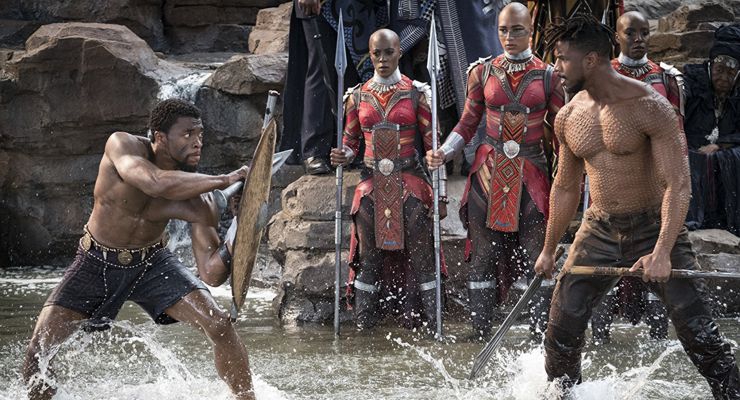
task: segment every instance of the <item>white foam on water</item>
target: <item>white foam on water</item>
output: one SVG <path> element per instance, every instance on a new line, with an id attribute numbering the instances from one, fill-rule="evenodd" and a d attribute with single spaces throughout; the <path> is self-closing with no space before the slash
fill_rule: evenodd
<path id="1" fill-rule="evenodd" d="M 194 102 L 197 91 L 212 73 L 212 71 L 206 72 L 194 72 L 188 75 L 184 76 L 173 77 L 166 81 L 161 83 L 158 98 L 162 100 L 170 98 L 178 98 Z"/>
<path id="2" fill-rule="evenodd" d="M 90 399 L 129 400 L 233 399 L 232 395 L 226 383 L 218 377 L 212 359 L 212 351 L 205 342 L 202 348 L 192 349 L 188 343 L 181 344 L 190 352 L 196 351 L 203 352 L 202 365 L 182 362 L 169 343 L 163 343 L 157 338 L 160 329 L 148 323 L 137 325 L 127 321 L 115 321 L 110 331 L 92 334 L 79 331 L 70 337 L 58 350 L 53 365 L 58 377 L 46 381 L 57 383 L 58 391 L 55 400 L 86 400 Z M 261 400 L 276 400 L 289 399 L 288 395 L 263 380 L 258 376 L 253 376 L 253 382 L 257 398 Z M 16 400 L 25 399 L 25 389 L 19 378 L 12 382 L 11 387 L 0 392 L 0 400 Z M 41 359 L 41 374 L 46 375 L 49 356 Z"/>

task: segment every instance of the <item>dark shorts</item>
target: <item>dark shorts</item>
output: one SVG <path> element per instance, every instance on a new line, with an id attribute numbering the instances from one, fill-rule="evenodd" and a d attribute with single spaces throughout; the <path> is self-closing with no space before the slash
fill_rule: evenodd
<path id="1" fill-rule="evenodd" d="M 142 307 L 157 324 L 168 324 L 178 322 L 166 314 L 165 310 L 172 306 L 189 293 L 197 289 L 207 290 L 206 286 L 182 263 L 167 248 L 157 247 L 141 258 L 138 254 L 128 266 L 122 266 L 117 262 L 115 254 L 107 253 L 106 257 L 98 250 L 93 247 L 88 252 L 80 246 L 74 261 L 66 270 L 62 281 L 52 292 L 44 306 L 57 305 L 86 314 L 94 321 L 114 320 L 125 301 L 130 300 Z"/>

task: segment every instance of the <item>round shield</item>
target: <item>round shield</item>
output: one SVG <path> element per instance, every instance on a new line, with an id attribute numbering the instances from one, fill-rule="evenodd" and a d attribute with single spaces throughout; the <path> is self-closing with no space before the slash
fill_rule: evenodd
<path id="1" fill-rule="evenodd" d="M 520 150 L 520 146 L 519 143 L 513 140 L 509 140 L 504 143 L 503 148 L 504 154 L 510 159 L 512 159 L 517 156 Z"/>
<path id="2" fill-rule="evenodd" d="M 378 169 L 384 176 L 388 176 L 392 173 L 394 169 L 394 162 L 386 158 L 384 158 L 378 162 Z"/>

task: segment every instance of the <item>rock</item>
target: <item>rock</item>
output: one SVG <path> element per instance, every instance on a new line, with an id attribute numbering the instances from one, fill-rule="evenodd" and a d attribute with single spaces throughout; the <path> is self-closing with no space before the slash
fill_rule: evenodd
<path id="1" fill-rule="evenodd" d="M 284 52 L 288 52 L 288 34 L 290 22 L 290 17 L 292 9 L 292 2 L 287 2 L 275 8 L 268 8 L 259 11 L 255 27 L 249 37 L 249 51 L 255 54 L 262 54 Z"/>
<path id="2" fill-rule="evenodd" d="M 260 93 L 266 93 L 270 90 L 282 90 L 285 80 L 288 60 L 287 53 L 278 53 L 280 54 L 235 56 L 218 68 L 205 83 L 205 85 L 233 95 L 250 95 Z"/>
<path id="3" fill-rule="evenodd" d="M 246 52 L 248 49 L 248 39 L 252 28 L 246 25 L 230 24 L 213 24 L 213 25 L 193 27 L 174 27 L 168 30 L 167 37 L 171 47 L 171 53 L 180 54 L 196 52 Z"/>
<path id="4" fill-rule="evenodd" d="M 336 181 L 334 175 L 319 176 L 315 175 L 305 175 L 285 188 L 282 194 L 282 204 L 283 210 L 289 218 L 313 221 L 334 221 L 334 216 L 336 205 Z M 359 181 L 359 172 L 354 171 L 343 174 L 343 203 L 342 211 L 345 218 L 349 218 L 349 212 L 355 189 Z"/>
<path id="5" fill-rule="evenodd" d="M 288 323 L 305 322 L 323 323 L 333 320 L 335 252 L 317 252 L 300 250 L 288 252 L 277 300 L 274 305 L 277 314 L 281 320 Z M 348 269 L 346 263 L 347 254 L 343 251 L 342 258 L 342 272 L 340 293 L 342 297 L 340 301 L 340 308 L 343 315 L 342 320 L 348 320 L 352 318 L 346 310 L 344 295 Z"/>
<path id="6" fill-rule="evenodd" d="M 284 253 L 290 250 L 299 250 L 303 249 L 312 250 L 331 250 L 335 249 L 335 223 L 332 221 L 309 221 L 290 218 L 284 210 L 275 215 L 269 225 L 268 239 L 275 258 L 279 261 L 286 259 Z M 346 219 L 343 223 L 343 247 L 349 247 L 349 239 L 350 221 Z"/>
<path id="7" fill-rule="evenodd" d="M 698 253 L 715 254 L 719 253 L 740 254 L 740 238 L 725 230 L 715 229 L 706 229 L 689 232 L 689 239 L 691 240 L 694 251 Z"/>
<path id="8" fill-rule="evenodd" d="M 723 4 L 715 2 L 705 2 L 698 4 L 684 5 L 671 13 L 659 19 L 658 30 L 662 32 L 685 32 L 697 29 L 698 25 L 704 22 L 731 22 L 735 20 L 735 16 L 730 8 Z"/>
<path id="9" fill-rule="evenodd" d="M 230 24 L 253 25 L 256 21 L 258 8 L 249 6 L 244 6 L 237 4 L 224 5 L 217 1 L 203 2 L 199 4 L 182 4 L 191 2 L 173 1 L 166 1 L 164 8 L 164 18 L 168 26 L 189 27 L 207 26 L 213 24 Z"/>
<path id="10" fill-rule="evenodd" d="M 110 133 L 119 130 L 143 134 L 158 91 L 157 79 L 173 70 L 160 60 L 145 42 L 124 26 L 92 23 L 66 23 L 43 26 L 28 39 L 26 51 L 17 53 L 5 65 L 5 72 L 10 79 L 0 81 L 0 124 L 3 128 L 0 151 L 4 153 L 9 167 L 0 193 L 7 223 L 0 226 L 0 248 L 6 249 L 8 262 L 14 265 L 56 263 L 73 256 L 75 244 L 92 205 L 92 187 L 104 145 Z"/>
<path id="11" fill-rule="evenodd" d="M 685 5 L 691 5 L 695 6 L 710 3 L 706 0 L 626 0 L 624 6 L 626 11 L 638 11 L 644 14 L 649 19 L 657 19 L 663 17 Z M 724 5 L 733 11 L 735 16 L 740 16 L 740 2 L 734 1 L 725 1 Z"/>
<path id="12" fill-rule="evenodd" d="M 657 33 L 650 36 L 648 44 L 648 51 L 653 59 L 669 62 L 673 62 L 673 60 L 685 60 L 687 58 L 700 58 L 705 59 L 709 56 L 709 51 L 714 41 L 714 31 L 692 31 L 690 32 L 681 32 Z"/>
<path id="13" fill-rule="evenodd" d="M 265 96 L 256 95 L 252 96 L 237 96 L 225 93 L 208 86 L 203 86 L 198 90 L 195 103 L 201 110 L 204 124 L 207 133 L 204 137 L 203 155 L 201 166 L 204 172 L 222 171 L 246 164 L 252 157 L 260 136 L 266 100 Z"/>
<path id="14" fill-rule="evenodd" d="M 25 41 L 42 23 L 31 21 L 0 19 L 0 44 L 7 46 L 21 46 Z"/>
<path id="15" fill-rule="evenodd" d="M 93 0 L 60 1 L 56 0 L 30 0 L 18 2 L 17 13 L 8 15 L 11 19 L 20 20 L 37 25 L 56 22 L 87 22 L 110 23 L 125 25 L 140 37 L 147 41 L 152 48 L 159 50 L 167 47 L 163 32 L 162 15 L 162 6 L 163 0 L 113 0 L 102 2 Z"/>

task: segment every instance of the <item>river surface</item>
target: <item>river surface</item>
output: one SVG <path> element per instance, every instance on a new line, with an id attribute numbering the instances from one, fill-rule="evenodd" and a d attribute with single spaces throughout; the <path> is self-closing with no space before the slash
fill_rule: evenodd
<path id="1" fill-rule="evenodd" d="M 467 380 L 474 356 L 480 351 L 482 344 L 465 340 L 469 328 L 463 323 L 446 324 L 447 343 L 440 343 L 419 334 L 392 327 L 382 327 L 371 333 L 356 331 L 350 324 L 343 326 L 343 336 L 335 341 L 331 326 L 282 327 L 272 316 L 271 301 L 276 293 L 266 289 L 252 289 L 236 327 L 249 350 L 258 399 L 551 399 L 555 390 L 547 384 L 543 366 L 544 358 L 541 344 L 530 339 L 527 326 L 515 326 L 506 337 L 503 347 L 476 381 Z M 200 333 L 182 324 L 157 326 L 133 303 L 127 302 L 112 329 L 106 332 L 76 334 L 62 346 L 55 361 L 59 391 L 56 400 L 109 399 L 231 399 L 227 386 L 217 377 L 209 345 Z M 598 347 L 589 342 L 584 355 L 584 383 L 576 389 L 573 399 L 710 399 L 709 389 L 683 352 L 672 331 L 668 341 L 654 341 L 648 338 L 646 327 L 616 324 L 610 344 Z M 0 271 L 0 400 L 24 399 L 24 389 L 19 375 L 23 353 L 43 301 L 62 276 L 63 269 L 19 268 Z M 732 342 L 736 352 L 740 335 L 740 319 L 719 320 L 723 332 Z M 218 302 L 226 308 L 229 302 L 229 287 L 211 289 Z"/>

